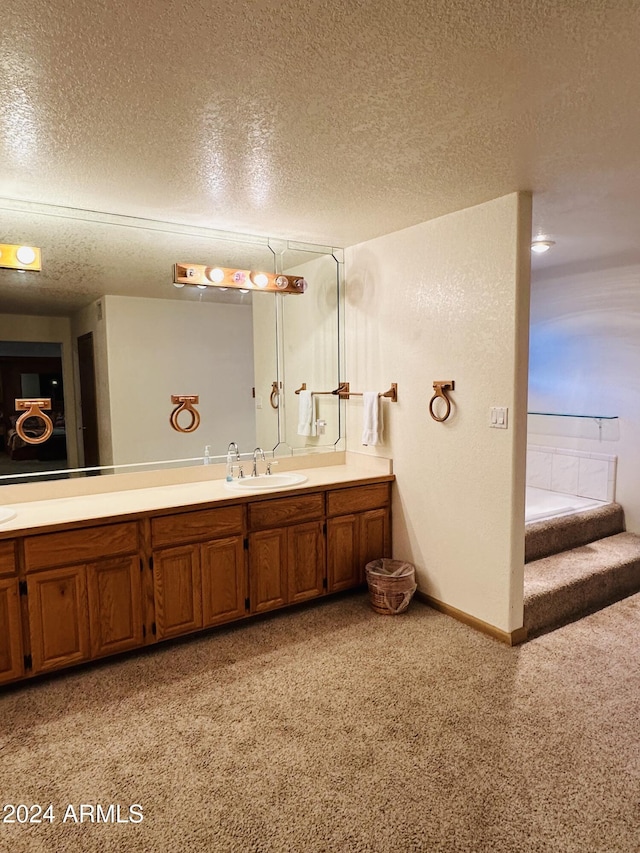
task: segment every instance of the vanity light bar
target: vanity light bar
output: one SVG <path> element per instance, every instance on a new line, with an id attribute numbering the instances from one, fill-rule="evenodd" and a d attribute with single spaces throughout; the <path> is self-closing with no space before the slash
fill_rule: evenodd
<path id="1" fill-rule="evenodd" d="M 198 264 L 176 263 L 174 267 L 174 286 L 190 285 L 202 288 L 210 287 L 229 288 L 244 290 L 256 290 L 265 292 L 304 293 L 307 287 L 307 282 L 303 277 L 288 275 L 210 266 Z"/>
<path id="2" fill-rule="evenodd" d="M 41 271 L 41 252 L 40 248 L 24 245 L 0 244 L 0 267 L 11 269 L 37 271 Z"/>

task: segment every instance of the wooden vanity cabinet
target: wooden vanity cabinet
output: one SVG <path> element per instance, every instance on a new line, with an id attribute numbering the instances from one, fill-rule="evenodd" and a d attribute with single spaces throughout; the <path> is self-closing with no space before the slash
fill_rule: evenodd
<path id="1" fill-rule="evenodd" d="M 18 679 L 23 675 L 24 671 L 21 610 L 19 591 L 19 582 L 17 577 L 16 544 L 15 540 L 0 541 L 0 684 Z"/>
<path id="2" fill-rule="evenodd" d="M 0 539 L 0 685 L 150 644 L 361 585 L 367 561 L 390 554 L 390 481 L 284 495 L 260 495 L 222 506 L 142 513 L 136 519 L 114 518 L 100 524 L 79 523 L 60 530 Z"/>
<path id="3" fill-rule="evenodd" d="M 244 513 L 242 505 L 202 510 L 151 518 L 152 567 L 156 638 L 164 639 L 192 632 L 246 616 L 246 566 L 244 544 Z"/>
<path id="4" fill-rule="evenodd" d="M 391 543 L 390 526 L 390 483 L 381 483 L 372 485 L 332 490 L 327 493 L 327 578 L 329 593 L 354 587 L 365 582 L 365 565 L 371 560 L 390 556 Z"/>
<path id="5" fill-rule="evenodd" d="M 31 670 L 33 674 L 45 672 L 142 645 L 143 622 L 138 551 L 138 529 L 135 521 L 28 537 L 24 540 L 27 599 L 28 603 Z"/>
<path id="6" fill-rule="evenodd" d="M 326 591 L 326 579 L 324 537 L 324 495 L 320 493 L 259 501 L 249 504 L 249 590 L 250 612 L 259 613 L 320 596 Z"/>

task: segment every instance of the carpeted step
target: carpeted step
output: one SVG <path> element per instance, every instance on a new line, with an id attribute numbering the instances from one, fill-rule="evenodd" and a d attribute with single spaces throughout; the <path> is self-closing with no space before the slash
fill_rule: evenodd
<path id="1" fill-rule="evenodd" d="M 524 599 L 524 625 L 530 638 L 572 621 L 623 598 L 640 591 L 640 535 L 622 532 L 570 550 L 531 562 L 525 568 Z"/>
<path id="2" fill-rule="evenodd" d="M 530 562 L 584 545 L 602 538 L 612 536 L 625 530 L 623 507 L 616 503 L 611 503 L 600 507 L 572 514 L 530 523 L 525 526 L 525 562 Z"/>

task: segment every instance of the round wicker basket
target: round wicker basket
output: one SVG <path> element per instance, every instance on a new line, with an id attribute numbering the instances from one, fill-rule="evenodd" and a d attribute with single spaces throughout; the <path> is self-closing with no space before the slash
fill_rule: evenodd
<path id="1" fill-rule="evenodd" d="M 415 580 L 415 567 L 410 563 L 403 561 L 382 558 L 368 563 L 365 568 L 371 606 L 374 611 L 383 615 L 398 615 L 406 610 L 417 587 Z"/>

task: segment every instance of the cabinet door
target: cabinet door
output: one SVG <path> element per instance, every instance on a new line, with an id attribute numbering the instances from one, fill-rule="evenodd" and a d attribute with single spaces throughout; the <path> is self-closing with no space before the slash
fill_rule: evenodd
<path id="1" fill-rule="evenodd" d="M 328 591 L 333 592 L 351 588 L 358 585 L 360 581 L 359 550 L 359 534 L 358 515 L 352 514 L 328 519 L 327 524 L 327 547 Z"/>
<path id="2" fill-rule="evenodd" d="M 267 530 L 254 533 L 249 536 L 250 594 L 250 612 L 261 612 L 284 606 L 287 602 L 288 595 L 287 582 L 287 533 L 285 528 L 280 530 Z"/>
<path id="3" fill-rule="evenodd" d="M 227 622 L 245 615 L 246 584 L 245 555 L 242 537 L 237 537 L 215 540 L 201 546 L 203 621 L 205 627 Z"/>
<path id="4" fill-rule="evenodd" d="M 197 630 L 202 627 L 202 597 L 199 558 L 199 546 L 189 545 L 154 552 L 154 591 L 157 637 L 161 639 L 176 636 Z"/>
<path id="5" fill-rule="evenodd" d="M 87 604 L 86 569 L 85 565 L 33 573 L 27 577 L 27 581 L 31 644 L 32 667 L 34 674 L 87 660 L 90 652 Z"/>
<path id="6" fill-rule="evenodd" d="M 125 557 L 98 561 L 87 566 L 87 583 L 89 606 L 89 617 L 91 656 L 96 657 L 115 653 L 143 645 L 140 575 L 139 560 L 135 557 Z"/>
<path id="7" fill-rule="evenodd" d="M 0 684 L 20 677 L 24 674 L 19 595 L 17 578 L 0 579 Z"/>
<path id="8" fill-rule="evenodd" d="M 367 563 L 373 560 L 390 556 L 390 524 L 389 511 L 386 507 L 361 513 L 358 518 L 359 534 L 359 547 L 360 551 L 359 558 L 360 582 L 366 582 L 365 568 Z"/>
<path id="9" fill-rule="evenodd" d="M 322 522 L 312 522 L 305 524 L 296 525 L 287 529 L 287 561 L 288 583 L 288 602 L 292 603 L 317 597 L 323 594 L 325 575 L 324 542 Z"/>

